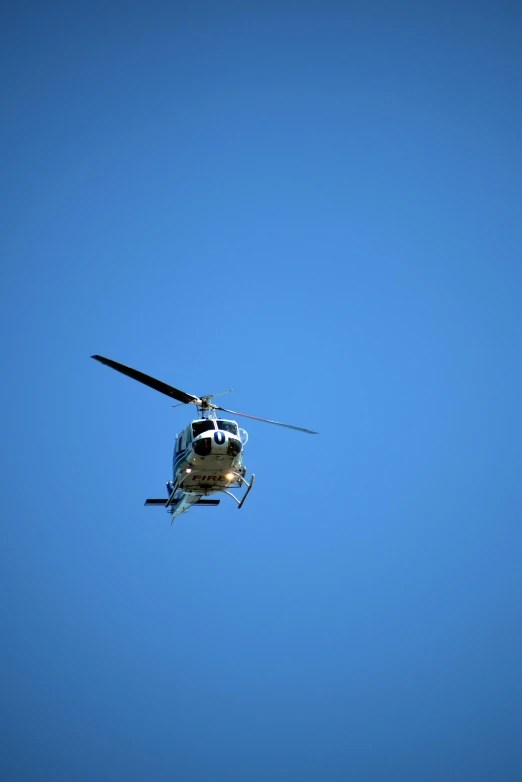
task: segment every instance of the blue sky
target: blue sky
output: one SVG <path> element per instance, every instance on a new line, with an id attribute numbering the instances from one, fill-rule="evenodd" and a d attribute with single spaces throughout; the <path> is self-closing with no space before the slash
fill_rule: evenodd
<path id="1" fill-rule="evenodd" d="M 0 769 L 8 782 L 119 780 L 273 780 L 379 782 L 519 782 L 522 772 L 519 738 L 522 706 L 520 419 L 520 11 L 515 3 L 241 5 L 97 4 L 30 3 L 3 11 L 2 231 L 3 451 L 3 724 Z M 90 361 L 93 353 L 112 357 L 197 395 L 234 387 L 230 407 L 321 431 L 317 438 L 252 422 L 244 461 L 257 482 L 241 512 L 224 502 L 216 509 L 195 509 L 175 522 L 142 501 L 164 491 L 175 436 L 191 416 L 161 395 Z"/>

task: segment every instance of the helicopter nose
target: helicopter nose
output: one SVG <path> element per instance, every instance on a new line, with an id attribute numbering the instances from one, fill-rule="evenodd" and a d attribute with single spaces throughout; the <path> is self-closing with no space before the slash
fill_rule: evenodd
<path id="1" fill-rule="evenodd" d="M 221 446 L 225 445 L 227 439 L 227 435 L 225 431 L 219 430 L 214 432 L 213 436 L 214 442 L 219 446 Z"/>
<path id="2" fill-rule="evenodd" d="M 212 451 L 217 454 L 226 454 L 230 456 L 235 456 L 240 452 L 242 447 L 239 439 L 232 436 L 227 432 L 220 430 L 213 432 Z"/>
<path id="3" fill-rule="evenodd" d="M 200 456 L 205 456 L 213 453 L 217 455 L 224 454 L 235 457 L 242 451 L 242 445 L 240 439 L 232 436 L 228 433 L 219 430 L 209 434 L 202 435 L 193 442 L 193 449 L 196 454 Z"/>
<path id="4" fill-rule="evenodd" d="M 240 439 L 228 432 L 222 431 L 216 431 L 214 434 L 214 440 L 217 446 L 218 447 L 214 449 L 222 453 L 226 452 L 227 455 L 235 457 L 242 451 L 242 445 Z"/>

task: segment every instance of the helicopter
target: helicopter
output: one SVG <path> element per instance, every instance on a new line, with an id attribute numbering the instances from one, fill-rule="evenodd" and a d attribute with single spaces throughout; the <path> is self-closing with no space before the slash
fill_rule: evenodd
<path id="1" fill-rule="evenodd" d="M 163 507 L 171 516 L 171 525 L 176 517 L 193 507 L 206 507 L 219 505 L 220 500 L 209 495 L 224 493 L 236 501 L 238 509 L 242 507 L 254 483 L 254 473 L 248 482 L 245 476 L 247 471 L 242 459 L 244 446 L 248 440 L 248 433 L 237 425 L 236 421 L 217 417 L 219 411 L 311 434 L 319 434 L 311 430 L 227 409 L 212 402 L 215 397 L 232 392 L 232 389 L 215 394 L 198 397 L 185 392 L 130 367 L 100 355 L 92 355 L 93 359 L 176 400 L 180 403 L 172 406 L 176 407 L 191 404 L 197 408 L 200 418 L 192 420 L 176 437 L 172 463 L 173 478 L 166 482 L 167 498 L 147 498 L 144 506 Z M 244 490 L 241 500 L 232 493 L 231 488 Z"/>

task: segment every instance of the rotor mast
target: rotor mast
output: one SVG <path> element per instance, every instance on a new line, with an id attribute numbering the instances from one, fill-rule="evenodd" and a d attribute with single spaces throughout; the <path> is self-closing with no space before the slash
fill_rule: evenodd
<path id="1" fill-rule="evenodd" d="M 216 411 L 219 407 L 210 402 L 210 399 L 233 392 L 233 388 L 225 391 L 214 394 L 203 396 L 194 402 L 202 419 L 211 418 L 216 419 L 217 417 Z M 178 405 L 173 406 L 177 407 Z"/>

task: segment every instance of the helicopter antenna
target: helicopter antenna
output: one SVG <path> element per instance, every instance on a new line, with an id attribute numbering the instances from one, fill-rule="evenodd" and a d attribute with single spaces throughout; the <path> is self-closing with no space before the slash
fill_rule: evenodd
<path id="1" fill-rule="evenodd" d="M 233 388 L 225 391 L 200 397 L 202 400 L 206 400 L 233 392 Z"/>

